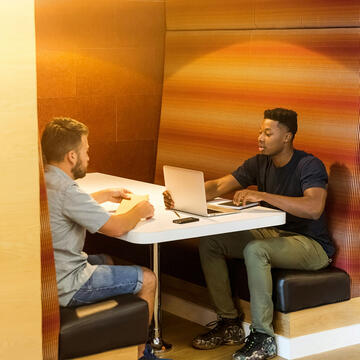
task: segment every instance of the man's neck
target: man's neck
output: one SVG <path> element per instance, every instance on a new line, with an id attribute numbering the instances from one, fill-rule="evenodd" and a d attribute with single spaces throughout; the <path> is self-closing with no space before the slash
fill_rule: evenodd
<path id="1" fill-rule="evenodd" d="M 52 162 L 48 164 L 57 167 L 63 171 L 65 173 L 72 179 L 74 180 L 74 177 L 71 171 L 71 167 L 70 167 L 66 164 L 63 162 L 58 163 L 56 162 Z"/>
<path id="2" fill-rule="evenodd" d="M 294 152 L 294 148 L 292 146 L 290 147 L 285 149 L 280 153 L 271 157 L 275 167 L 279 168 L 284 166 L 290 161 L 292 157 Z"/>

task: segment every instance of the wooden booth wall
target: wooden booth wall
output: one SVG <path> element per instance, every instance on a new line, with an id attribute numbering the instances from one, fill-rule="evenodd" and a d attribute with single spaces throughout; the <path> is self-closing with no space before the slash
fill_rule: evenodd
<path id="1" fill-rule="evenodd" d="M 72 117 L 83 122 L 89 127 L 90 157 L 89 171 L 95 171 L 147 181 L 152 181 L 154 176 L 156 149 L 161 102 L 163 76 L 165 20 L 164 0 L 36 0 L 36 25 L 38 100 L 39 128 L 41 132 L 46 123 L 56 116 Z"/>
<path id="2" fill-rule="evenodd" d="M 295 147 L 312 153 L 324 161 L 330 175 L 328 208 L 329 226 L 338 248 L 336 260 L 336 265 L 348 271 L 352 278 L 352 296 L 360 296 L 360 282 L 359 127 L 359 1 L 316 1 L 310 0 L 290 1 L 200 0 L 166 0 L 167 27 L 164 84 L 155 182 L 163 183 L 162 165 L 166 164 L 204 170 L 207 179 L 225 175 L 238 167 L 243 161 L 257 152 L 257 137 L 264 110 L 269 108 L 282 107 L 296 110 L 299 115 L 299 130 L 295 140 Z"/>
<path id="3" fill-rule="evenodd" d="M 0 61 L 0 121 L 1 125 L 0 138 L 1 149 L 0 158 L 1 169 L 0 186 L 0 354 L 0 360 L 17 360 L 21 359 L 34 360 L 42 359 L 41 325 L 42 321 L 40 250 L 40 220 L 37 138 L 35 35 L 34 1 L 22 0 L 15 1 L 0 1 L 0 46 L 1 50 Z"/>

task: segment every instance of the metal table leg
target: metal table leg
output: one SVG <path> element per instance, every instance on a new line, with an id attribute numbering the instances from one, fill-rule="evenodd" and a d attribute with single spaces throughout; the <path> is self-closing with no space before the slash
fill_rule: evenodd
<path id="1" fill-rule="evenodd" d="M 152 271 L 156 274 L 158 281 L 155 297 L 154 306 L 154 327 L 153 332 L 150 339 L 151 345 L 155 352 L 165 352 L 171 350 L 172 345 L 167 343 L 162 339 L 161 332 L 161 299 L 160 276 L 160 246 L 158 243 L 154 243 L 152 249 Z"/>

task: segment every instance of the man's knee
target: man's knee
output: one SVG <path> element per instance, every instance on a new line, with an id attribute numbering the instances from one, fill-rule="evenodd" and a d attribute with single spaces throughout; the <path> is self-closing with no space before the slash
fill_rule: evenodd
<path id="1" fill-rule="evenodd" d="M 217 253 L 219 254 L 223 252 L 222 248 L 219 243 L 219 241 L 215 238 L 217 237 L 204 237 L 200 239 L 199 248 L 199 250 L 200 256 L 205 255 L 209 253 Z"/>
<path id="2" fill-rule="evenodd" d="M 143 290 L 147 290 L 145 289 L 152 290 L 156 290 L 157 280 L 155 273 L 149 269 L 145 267 L 142 267 L 143 275 Z"/>
<path id="3" fill-rule="evenodd" d="M 266 240 L 253 240 L 248 243 L 245 247 L 243 253 L 245 261 L 245 262 L 250 259 L 257 258 L 267 258 L 268 254 L 266 248 Z"/>

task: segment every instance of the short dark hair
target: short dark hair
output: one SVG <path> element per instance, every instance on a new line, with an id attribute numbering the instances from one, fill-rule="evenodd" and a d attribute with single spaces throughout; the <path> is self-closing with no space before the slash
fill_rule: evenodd
<path id="1" fill-rule="evenodd" d="M 293 134 L 293 139 L 297 131 L 297 114 L 295 111 L 282 108 L 276 108 L 274 109 L 269 109 L 264 111 L 264 119 L 269 119 L 277 121 L 282 124 L 286 126 L 291 133 Z"/>
<path id="2" fill-rule="evenodd" d="M 77 149 L 81 143 L 81 139 L 82 135 L 88 135 L 88 127 L 84 124 L 74 119 L 63 117 L 57 117 L 47 124 L 42 134 L 41 143 L 44 159 L 47 163 L 52 162 L 59 162 L 63 161 L 65 156 L 69 151 Z"/>

